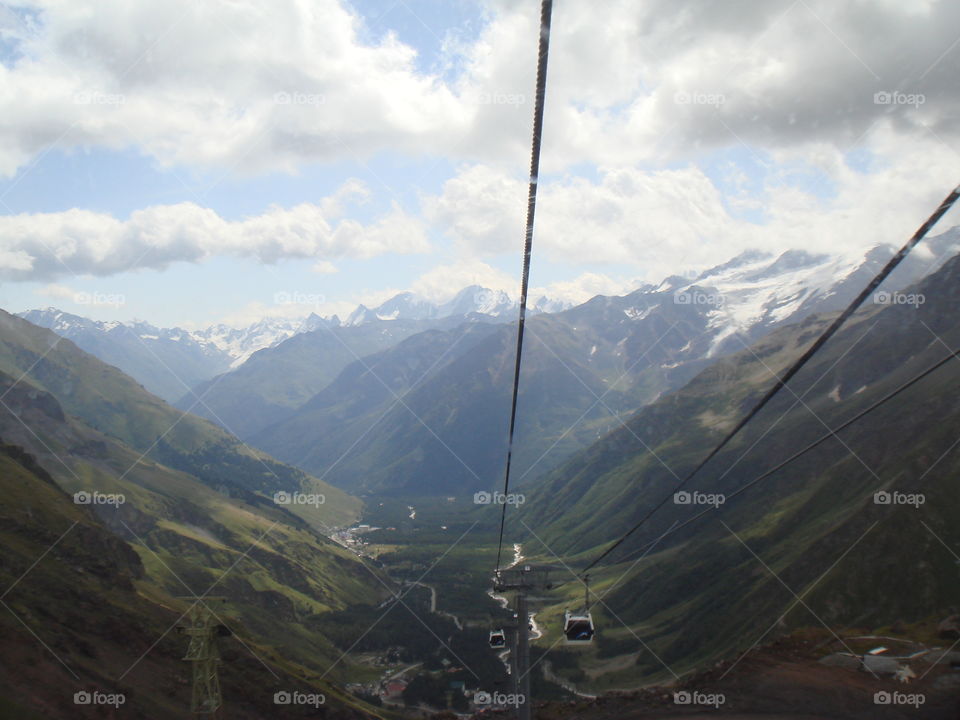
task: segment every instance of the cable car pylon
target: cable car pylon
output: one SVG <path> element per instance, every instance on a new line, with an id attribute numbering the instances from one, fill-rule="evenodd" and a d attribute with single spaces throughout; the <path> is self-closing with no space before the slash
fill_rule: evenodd
<path id="1" fill-rule="evenodd" d="M 195 600 L 187 614 L 190 620 L 190 626 L 178 626 L 177 630 L 191 639 L 184 660 L 192 663 L 192 685 L 191 712 L 193 716 L 209 718 L 215 720 L 221 717 L 222 699 L 218 670 L 221 659 L 217 642 L 219 637 L 226 637 L 232 634 L 228 628 L 217 619 L 213 611 L 207 607 L 206 602 L 226 602 L 226 597 L 207 596 L 203 598 L 185 597 L 181 599 Z"/>
<path id="2" fill-rule="evenodd" d="M 550 579 L 551 567 L 524 564 L 499 571 L 494 579 L 494 591 L 499 592 L 516 592 L 515 602 L 516 622 L 512 628 L 513 634 L 513 656 L 512 660 L 514 692 L 517 703 L 517 720 L 531 720 L 532 699 L 530 692 L 530 661 L 529 646 L 530 624 L 527 596 L 530 591 L 551 590 L 553 585 Z"/>

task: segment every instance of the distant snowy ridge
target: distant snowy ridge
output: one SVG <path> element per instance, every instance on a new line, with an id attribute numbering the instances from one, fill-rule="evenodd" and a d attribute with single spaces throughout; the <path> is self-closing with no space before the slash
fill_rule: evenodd
<path id="1" fill-rule="evenodd" d="M 355 326 L 376 321 L 437 319 L 451 317 L 469 317 L 476 314 L 500 318 L 516 312 L 517 304 L 505 292 L 469 285 L 445 303 L 435 303 L 409 292 L 401 293 L 372 309 L 360 304 L 343 322 L 337 316 L 323 317 L 313 313 L 304 318 L 285 318 L 267 317 L 248 326 L 240 327 L 218 324 L 192 331 L 177 327 L 161 328 L 144 321 L 97 321 L 51 307 L 18 313 L 21 317 L 52 330 L 65 337 L 76 340 L 82 335 L 116 334 L 137 338 L 147 344 L 172 342 L 192 346 L 195 351 L 218 360 L 228 359 L 227 367 L 231 369 L 243 364 L 254 352 L 274 346 L 296 334 L 313 331 L 322 327 Z M 544 297 L 536 301 L 531 308 L 531 312 L 554 312 L 570 307 L 571 303 L 550 300 Z"/>

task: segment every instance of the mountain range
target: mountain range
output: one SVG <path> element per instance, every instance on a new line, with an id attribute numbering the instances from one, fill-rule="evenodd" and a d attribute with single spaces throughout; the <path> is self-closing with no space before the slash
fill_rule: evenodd
<path id="1" fill-rule="evenodd" d="M 351 492 L 390 492 L 404 494 L 442 494 L 493 487 L 501 471 L 513 346 L 515 305 L 506 294 L 472 285 L 441 306 L 405 292 L 374 308 L 359 307 L 343 321 L 312 316 L 290 338 L 268 333 L 266 324 L 247 341 L 266 345 L 237 366 L 239 355 L 220 356 L 235 367 L 191 386 L 179 380 L 183 360 L 145 364 L 133 373 L 129 346 L 121 363 L 114 335 L 156 360 L 131 329 L 73 330 L 84 324 L 74 321 L 59 325 L 61 334 L 79 333 L 92 352 L 126 370 L 149 388 L 146 378 L 166 377 L 180 386 L 175 406 L 207 418 L 284 461 L 297 464 Z M 519 483 L 529 482 L 620 425 L 631 413 L 681 386 L 718 358 L 741 350 L 777 328 L 845 306 L 895 251 L 879 244 L 865 252 L 841 255 L 792 250 L 777 255 L 751 250 L 695 276 L 672 276 L 623 296 L 598 296 L 579 306 L 566 308 L 543 297 L 533 304 L 522 373 L 516 459 Z M 960 231 L 956 227 L 927 241 L 886 281 L 883 290 L 901 288 L 937 269 L 960 245 Z M 181 331 L 169 331 L 189 348 L 195 342 Z M 34 312 L 27 316 L 50 324 L 53 315 Z"/>
<path id="2" fill-rule="evenodd" d="M 322 317 L 314 313 L 302 318 L 266 317 L 248 326 L 238 327 L 216 324 L 197 330 L 158 327 L 147 322 L 136 320 L 128 322 L 93 320 L 51 307 L 20 312 L 19 316 L 71 340 L 84 350 L 117 367 L 140 382 L 146 389 L 171 403 L 180 399 L 193 388 L 210 379 L 239 367 L 260 350 L 272 347 L 295 335 L 323 328 L 355 327 L 393 320 L 440 320 L 453 317 L 466 319 L 471 317 L 504 318 L 518 306 L 506 293 L 470 285 L 447 302 L 435 303 L 409 292 L 399 294 L 373 309 L 360 305 L 342 321 L 338 316 Z M 542 297 L 532 306 L 531 311 L 538 312 L 562 309 L 570 304 Z"/>
<path id="3" fill-rule="evenodd" d="M 121 369 L 139 382 L 149 391 L 172 403 L 197 384 L 240 365 L 256 351 L 274 345 L 299 332 L 315 328 L 325 320 L 313 315 L 304 320 L 266 319 L 244 328 L 233 328 L 220 324 L 196 331 L 190 331 L 179 328 L 161 328 L 142 321 L 125 322 L 92 320 L 53 308 L 45 308 L 18 313 L 20 317 L 71 340 L 83 349 L 104 361 Z"/>
<path id="4" fill-rule="evenodd" d="M 742 350 L 775 329 L 795 323 L 813 313 L 835 311 L 846 305 L 891 254 L 894 249 L 880 246 L 856 258 L 842 258 L 791 251 L 775 256 L 749 252 L 693 278 L 672 277 L 622 297 L 598 296 L 584 304 L 556 313 L 544 313 L 529 319 L 522 369 L 514 459 L 517 483 L 527 485 L 574 453 L 619 427 L 631 413 L 681 386 L 720 357 Z M 504 455 L 516 326 L 463 324 L 457 327 L 416 334 L 371 356 L 358 355 L 331 383 L 290 413 L 246 437 L 253 444 L 351 491 L 415 495 L 448 494 L 490 489 L 500 480 Z M 940 235 L 930 246 L 939 252 L 940 260 L 914 258 L 895 273 L 883 287 L 902 287 L 937 266 L 957 244 L 957 230 Z M 284 350 L 283 344 L 262 354 L 262 361 Z"/>
<path id="5" fill-rule="evenodd" d="M 448 329 L 462 324 L 477 325 L 509 322 L 517 306 L 506 294 L 470 285 L 446 303 L 438 306 L 410 293 L 401 293 L 371 311 L 361 305 L 342 322 L 326 322 L 255 354 L 236 369 L 199 384 L 177 401 L 176 405 L 221 424 L 242 439 L 248 440 L 265 428 L 287 417 L 328 385 L 351 363 L 394 346 L 408 337 L 428 331 Z M 542 298 L 534 309 L 563 307 L 561 303 Z"/>

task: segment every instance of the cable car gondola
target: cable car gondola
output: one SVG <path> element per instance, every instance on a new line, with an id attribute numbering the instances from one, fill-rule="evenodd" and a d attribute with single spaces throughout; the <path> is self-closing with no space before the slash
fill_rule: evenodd
<path id="1" fill-rule="evenodd" d="M 503 649 L 506 645 L 506 640 L 504 631 L 501 629 L 489 632 L 489 644 L 492 649 Z"/>
<path id="2" fill-rule="evenodd" d="M 564 634 L 566 638 L 566 644 L 587 644 L 592 643 L 595 630 L 591 612 L 573 613 L 566 609 L 564 619 Z"/>

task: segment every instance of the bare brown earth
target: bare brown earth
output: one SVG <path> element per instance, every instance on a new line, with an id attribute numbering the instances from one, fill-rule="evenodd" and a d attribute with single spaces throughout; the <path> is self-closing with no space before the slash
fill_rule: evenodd
<path id="1" fill-rule="evenodd" d="M 818 662 L 825 653 L 824 642 L 786 638 L 752 651 L 738 662 L 728 661 L 706 671 L 686 676 L 676 686 L 647 688 L 641 691 L 602 696 L 594 700 L 542 703 L 535 705 L 534 717 L 538 720 L 703 720 L 710 718 L 729 720 L 898 720 L 910 718 L 937 720 L 960 720 L 960 670 L 951 670 L 949 663 L 933 664 L 929 660 L 909 663 L 918 677 L 905 685 L 890 677 L 876 678 L 864 671 L 829 666 Z M 725 701 L 717 708 L 674 704 L 674 693 L 683 690 L 708 694 L 722 693 Z M 881 691 L 924 695 L 923 705 L 879 705 L 874 702 L 874 694 Z M 945 648 L 930 657 L 941 657 Z"/>

